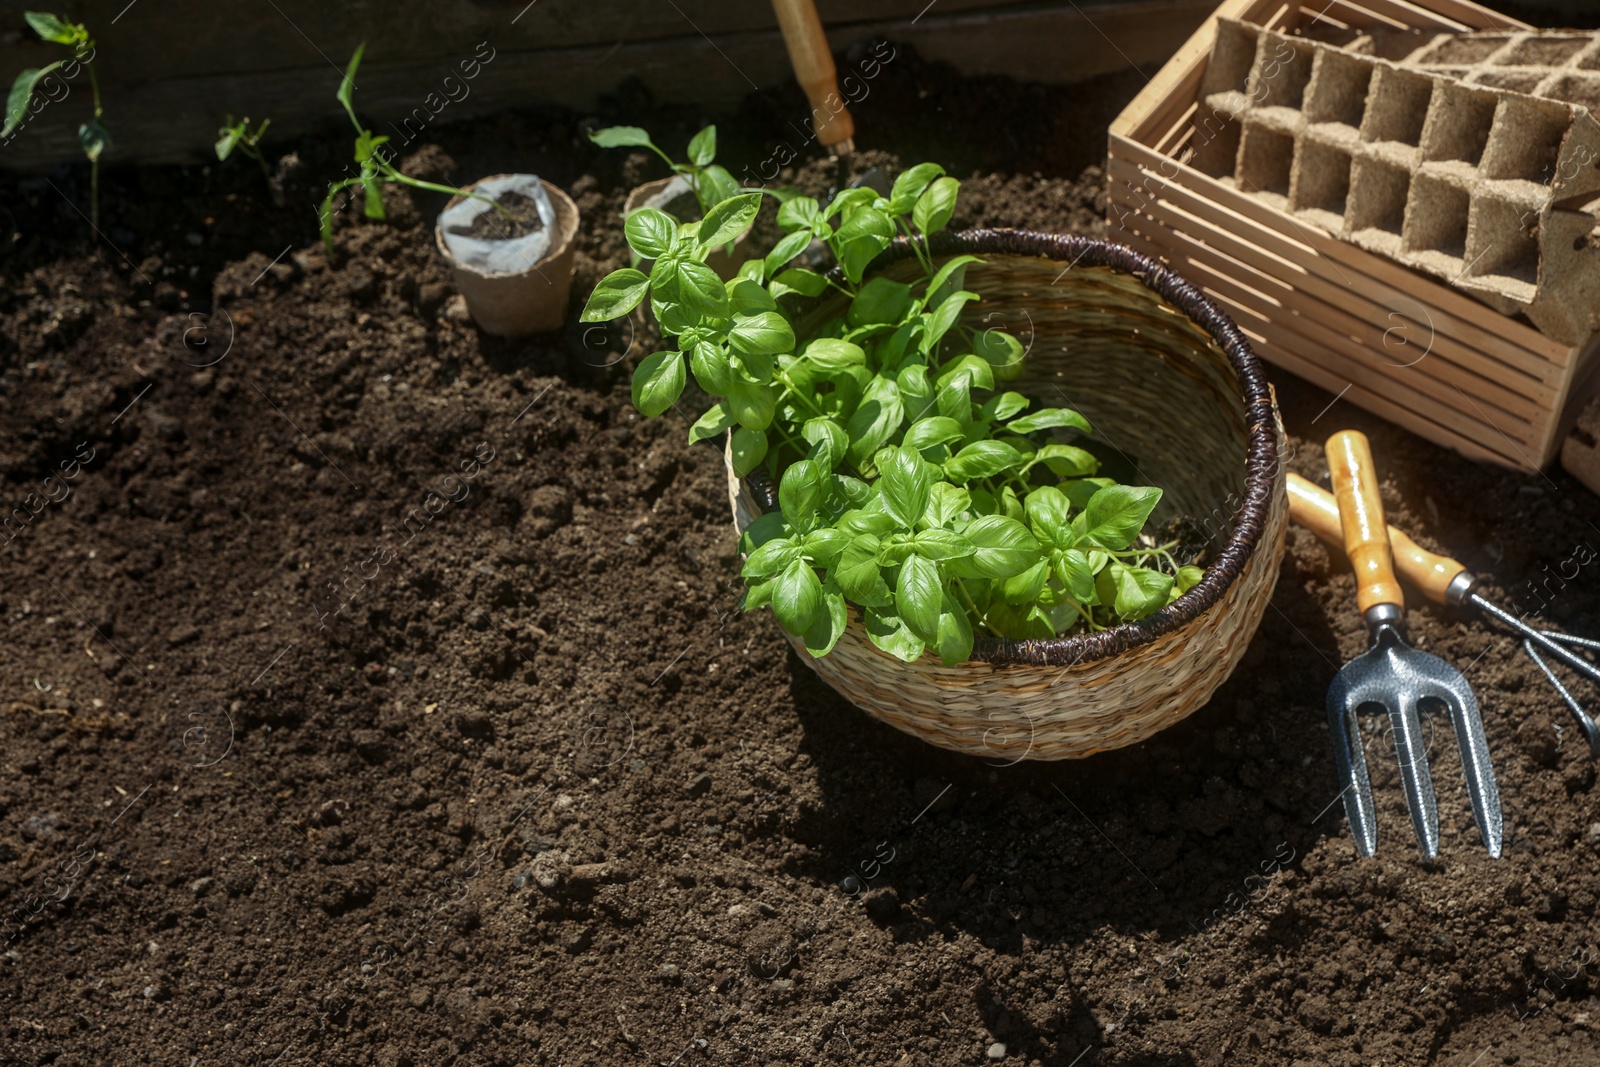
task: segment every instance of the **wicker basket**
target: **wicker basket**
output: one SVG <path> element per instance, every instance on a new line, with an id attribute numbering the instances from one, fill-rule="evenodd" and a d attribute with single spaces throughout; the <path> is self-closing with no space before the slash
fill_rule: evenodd
<path id="1" fill-rule="evenodd" d="M 792 637 L 797 653 L 834 689 L 873 716 L 937 746 L 1005 761 L 1078 758 L 1141 741 L 1200 708 L 1237 665 L 1270 600 L 1285 544 L 1287 505 L 1277 412 L 1260 364 L 1236 326 L 1217 307 L 1170 270 L 1124 246 L 1079 237 L 974 229 L 935 242 L 936 260 L 967 252 L 984 258 L 966 273 L 966 287 L 984 298 L 969 308 L 976 328 L 1008 328 L 1028 349 L 1022 378 L 1006 384 L 1042 405 L 1073 407 L 1089 418 L 1097 438 L 1132 462 L 1138 481 L 1165 489 L 1154 522 L 1185 515 L 1206 524 L 1220 548 L 1201 582 L 1173 604 L 1139 621 L 1092 634 L 1045 640 L 1017 641 L 980 637 L 970 662 L 946 667 L 931 653 L 908 665 L 871 645 L 857 614 L 831 654 L 816 660 Z M 771 504 L 770 494 L 731 474 L 728 479 L 736 524 L 741 531 Z M 881 256 L 876 268 L 903 281 L 917 276 L 919 267 L 903 244 Z M 800 325 L 840 314 L 842 297 L 820 304 Z"/>

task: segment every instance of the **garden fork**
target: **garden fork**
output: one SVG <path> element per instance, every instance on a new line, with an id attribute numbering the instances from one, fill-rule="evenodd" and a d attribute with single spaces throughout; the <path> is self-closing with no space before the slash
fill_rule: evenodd
<path id="1" fill-rule="evenodd" d="M 1463 675 L 1440 658 L 1409 647 L 1404 636 L 1404 598 L 1394 574 L 1392 553 L 1367 437 L 1357 431 L 1344 431 L 1329 438 L 1326 448 L 1341 522 L 1345 550 L 1357 572 L 1358 600 L 1373 646 L 1343 667 L 1328 690 L 1326 709 L 1341 781 L 1344 806 L 1360 856 L 1372 856 L 1376 848 L 1376 816 L 1363 748 L 1359 742 L 1358 710 L 1365 705 L 1383 706 L 1390 718 L 1413 828 L 1426 857 L 1437 857 L 1439 842 L 1437 809 L 1419 716 L 1423 702 L 1442 702 L 1450 711 L 1479 836 L 1493 857 L 1501 854 L 1502 822 L 1500 800 L 1476 699 Z"/>
<path id="2" fill-rule="evenodd" d="M 1427 551 L 1396 527 L 1387 527 L 1396 569 L 1435 603 L 1451 606 L 1472 605 L 1522 638 L 1522 647 L 1559 693 L 1579 725 L 1595 758 L 1600 758 L 1600 729 L 1542 656 L 1539 650 L 1560 660 L 1600 686 L 1600 668 L 1574 651 L 1579 648 L 1600 651 L 1600 641 L 1536 628 L 1487 600 L 1476 591 L 1479 581 L 1464 565 L 1449 557 Z M 1339 505 L 1333 495 L 1292 472 L 1287 476 L 1291 519 L 1330 542 L 1338 544 L 1342 539 Z"/>

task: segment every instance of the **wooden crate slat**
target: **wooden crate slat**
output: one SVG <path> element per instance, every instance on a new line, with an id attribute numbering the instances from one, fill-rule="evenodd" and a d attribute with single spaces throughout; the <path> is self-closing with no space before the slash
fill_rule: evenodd
<path id="1" fill-rule="evenodd" d="M 1384 381 L 1377 389 L 1337 353 L 1313 338 L 1253 313 L 1224 294 L 1233 286 L 1226 278 L 1211 275 L 1201 264 L 1186 260 L 1180 268 L 1191 274 L 1207 277 L 1202 287 L 1230 311 L 1238 315 L 1242 329 L 1260 351 L 1273 353 L 1272 362 L 1391 420 L 1430 440 L 1468 451 L 1475 456 L 1532 473 L 1541 465 L 1541 456 L 1528 441 L 1516 441 L 1496 425 L 1446 406 L 1436 404 L 1432 398 Z M 1146 251 L 1157 251 L 1153 246 L 1139 242 Z"/>
<path id="2" fill-rule="evenodd" d="M 1381 301 L 1394 290 L 1351 270 L 1336 278 L 1310 269 L 1301 261 L 1292 242 L 1275 232 L 1245 220 L 1179 186 L 1163 185 L 1160 200 L 1139 205 L 1119 200 L 1131 209 L 1160 217 L 1153 205 L 1162 203 L 1180 215 L 1167 226 L 1201 238 L 1239 260 L 1313 295 L 1327 305 L 1375 315 L 1380 322 L 1397 310 Z M 1438 319 L 1427 309 L 1436 342 L 1443 342 L 1433 350 L 1450 360 L 1533 401 L 1544 410 L 1554 404 L 1566 370 L 1473 328 L 1440 311 Z M 1110 164 L 1109 175 L 1113 181 L 1147 173 L 1117 159 Z"/>
<path id="3" fill-rule="evenodd" d="M 1209 55 L 1218 17 L 1245 18 L 1250 10 L 1262 6 L 1262 0 L 1224 0 L 1147 84 L 1111 125 L 1110 132 L 1132 134 L 1149 120 L 1150 113 L 1171 97 L 1187 73 L 1199 66 L 1203 66 Z"/>
<path id="4" fill-rule="evenodd" d="M 1282 233 L 1281 226 L 1289 226 L 1302 244 L 1347 268 L 1352 267 L 1379 282 L 1406 292 L 1425 306 L 1449 312 L 1475 329 L 1487 331 L 1564 367 L 1570 367 L 1573 350 L 1443 284 L 1411 271 L 1406 267 L 1341 240 L 1186 165 L 1173 161 L 1123 137 L 1115 140 L 1120 155 L 1164 175 L 1171 168 L 1178 168 L 1178 178 L 1163 178 L 1169 185 L 1181 180 L 1186 187 L 1239 214 Z"/>
<path id="5" fill-rule="evenodd" d="M 1273 339 L 1277 348 L 1312 343 L 1347 369 L 1347 381 L 1386 381 L 1386 386 L 1412 394 L 1417 407 L 1436 421 L 1448 422 L 1447 410 L 1466 423 L 1493 427 L 1529 450 L 1538 450 L 1545 431 L 1515 413 L 1462 390 L 1459 382 L 1441 381 L 1431 389 L 1418 386 L 1418 378 L 1428 378 L 1415 367 L 1397 366 L 1374 354 L 1370 348 L 1303 314 L 1260 314 L 1265 324 L 1255 328 Z M 1206 288 L 1215 288 L 1233 307 L 1259 307 L 1263 284 L 1270 278 L 1191 241 L 1174 250 L 1150 237 L 1144 237 L 1144 246 L 1158 250 L 1184 275 L 1190 268 L 1203 270 Z M 1274 351 L 1266 356 L 1277 362 Z"/>

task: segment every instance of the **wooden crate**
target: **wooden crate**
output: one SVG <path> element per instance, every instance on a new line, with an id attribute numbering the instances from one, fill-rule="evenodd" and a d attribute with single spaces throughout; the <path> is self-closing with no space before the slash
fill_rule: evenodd
<path id="1" fill-rule="evenodd" d="M 1109 134 L 1110 236 L 1163 259 L 1225 306 L 1264 358 L 1430 440 L 1481 459 L 1532 472 L 1555 458 L 1583 403 L 1600 385 L 1600 334 L 1575 347 L 1556 343 L 1523 321 L 1500 314 L 1442 282 L 1366 251 L 1195 168 L 1189 161 L 1221 125 L 1198 99 L 1219 16 L 1238 18 L 1287 33 L 1319 19 L 1342 27 L 1404 26 L 1455 31 L 1526 25 L 1462 0 L 1226 0 L 1121 114 Z"/>

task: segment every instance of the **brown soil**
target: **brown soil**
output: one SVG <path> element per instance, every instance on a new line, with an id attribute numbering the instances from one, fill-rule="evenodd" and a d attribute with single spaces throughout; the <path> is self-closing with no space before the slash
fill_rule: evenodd
<path id="1" fill-rule="evenodd" d="M 543 223 L 534 200 L 517 192 L 508 192 L 496 199 L 496 204 L 505 212 L 489 209 L 474 217 L 470 227 L 452 227 L 450 232 L 482 240 L 514 240 L 543 230 Z"/>
<path id="2" fill-rule="evenodd" d="M 1593 1057 L 1600 950 L 1593 875 L 1600 843 L 1594 764 L 1558 701 L 1509 638 L 1469 616 L 1416 608 L 1415 642 L 1466 668 L 1481 700 L 1506 804 L 1507 856 L 1492 862 L 1476 843 L 1447 726 L 1432 743 L 1445 849 L 1437 864 L 1419 862 L 1384 737 L 1370 738 L 1383 828 L 1378 859 L 1357 860 L 1338 806 L 1321 698 L 1336 667 L 1363 647 L 1347 566 L 1297 531 L 1269 613 L 1234 677 L 1200 713 L 1142 745 L 1077 763 L 1001 768 L 927 747 L 858 713 L 800 665 L 766 614 L 742 615 L 720 457 L 673 417 L 642 421 L 627 400 L 626 337 L 581 332 L 514 343 L 480 335 L 462 314 L 427 235 L 437 200 L 388 189 L 390 225 L 339 218 L 340 263 L 329 266 L 310 212 L 347 139 L 303 142 L 280 211 L 250 168 L 113 170 L 106 178 L 107 243 L 88 243 L 63 194 L 83 197 L 79 168 L 3 187 L 16 233 L 0 244 L 0 488 L 23 515 L 5 534 L 0 692 L 0 1061 L 23 1064 L 983 1064 L 1569 1064 Z M 860 158 L 806 163 L 791 179 L 819 194 L 866 168 L 935 156 L 967 181 L 957 223 L 1102 233 L 1104 124 L 1143 82 L 1133 73 L 1069 91 L 956 78 L 907 54 L 887 65 L 859 121 Z M 1600 567 L 1572 562 L 1600 537 L 1598 502 L 1561 473 L 1531 479 L 1472 464 L 1275 372 L 1298 472 L 1320 476 L 1325 433 L 1353 425 L 1373 436 L 1394 521 L 1507 581 L 1550 573 L 1549 618 L 1600 635 Z M 445 131 L 406 165 L 431 181 L 530 168 L 571 190 L 583 213 L 573 300 L 627 256 L 616 217 L 627 188 L 656 174 L 648 156 L 592 150 L 572 116 L 527 114 Z M 793 90 L 752 98 L 719 132 L 754 165 L 804 103 Z M 703 117 L 648 108 L 625 95 L 603 121 L 640 120 L 672 146 Z"/>

